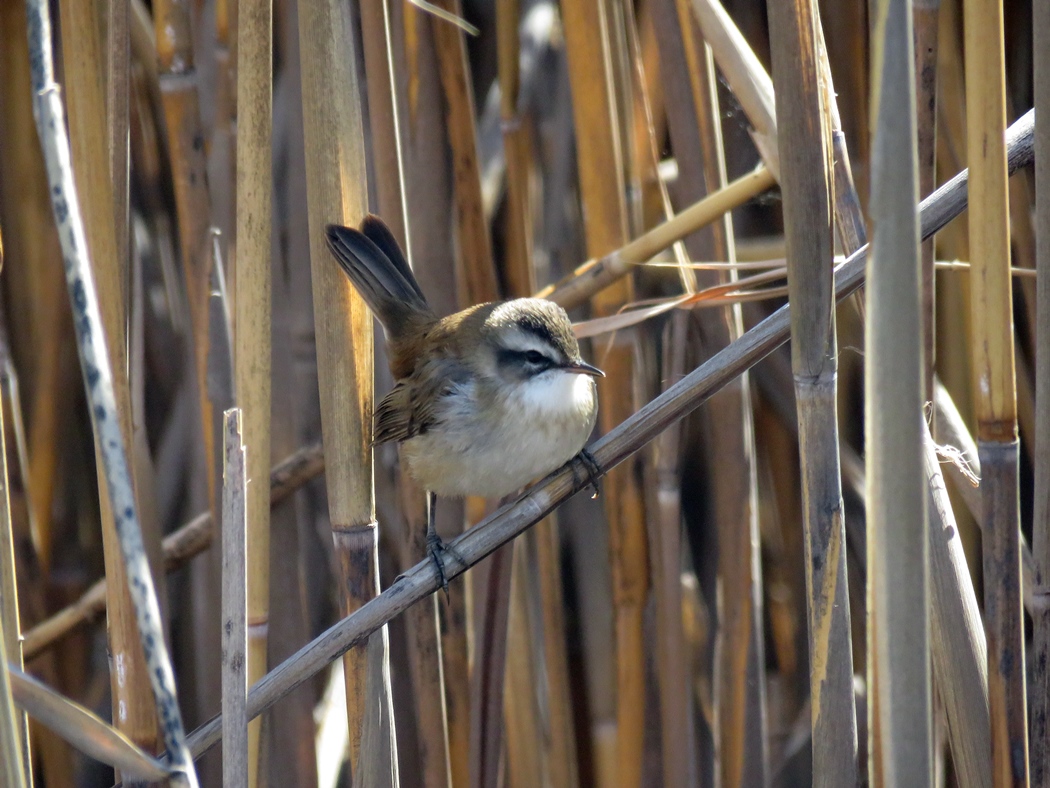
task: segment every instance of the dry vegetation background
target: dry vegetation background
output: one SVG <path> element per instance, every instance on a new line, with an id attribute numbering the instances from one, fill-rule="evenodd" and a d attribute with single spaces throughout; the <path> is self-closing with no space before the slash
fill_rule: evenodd
<path id="1" fill-rule="evenodd" d="M 173 784 L 301 786 L 641 786 L 1050 785 L 1050 604 L 1050 409 L 1035 406 L 1050 390 L 1050 206 L 1034 202 L 1050 185 L 1050 135 L 1019 137 L 1008 182 L 1002 132 L 1038 102 L 1050 113 L 1050 4 L 1043 0 L 561 0 L 419 0 L 0 0 L 0 435 L 0 646 L 0 785 L 97 786 L 164 774 L 164 750 L 195 753 L 225 736 Z M 395 448 L 368 449 L 372 403 L 392 386 L 373 322 L 324 248 L 325 223 L 358 224 L 368 210 L 383 216 L 407 250 L 424 292 L 441 315 L 477 302 L 542 292 L 570 309 L 590 360 L 605 369 L 596 457 L 610 470 L 595 501 L 564 471 L 456 543 L 471 568 L 443 596 L 423 551 L 423 496 L 401 472 Z M 166 638 L 184 727 L 157 724 L 157 662 L 145 660 L 121 552 L 107 480 L 116 470 L 92 437 L 107 418 L 120 424 L 134 491 L 134 513 L 150 563 L 161 617 L 145 651 Z M 108 417 L 85 388 L 77 337 L 91 313 L 66 285 L 73 197 L 50 181 L 33 115 L 60 94 L 95 288 L 115 395 Z M 449 539 L 495 512 L 498 501 L 439 501 L 439 528 Z M 969 212 L 957 219 L 962 191 L 949 189 L 923 212 L 921 249 L 916 201 L 970 165 Z M 37 94 L 49 34 L 61 93 Z M 244 689 L 281 665 L 247 703 Z M 47 695 L 19 666 L 67 699 Z M 27 24 L 49 10 L 52 29 Z"/>

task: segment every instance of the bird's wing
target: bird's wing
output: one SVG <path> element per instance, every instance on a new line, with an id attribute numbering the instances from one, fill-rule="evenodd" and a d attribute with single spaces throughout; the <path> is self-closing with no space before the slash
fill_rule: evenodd
<path id="1" fill-rule="evenodd" d="M 440 422 L 442 413 L 447 413 L 451 398 L 463 395 L 463 385 L 469 378 L 469 371 L 464 367 L 446 359 L 444 363 L 426 364 L 410 377 L 397 383 L 376 407 L 373 437 L 373 444 L 404 441 L 426 432 Z"/>

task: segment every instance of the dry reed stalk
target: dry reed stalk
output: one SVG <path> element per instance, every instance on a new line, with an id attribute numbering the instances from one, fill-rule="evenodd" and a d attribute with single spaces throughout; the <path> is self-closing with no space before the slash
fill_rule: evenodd
<path id="1" fill-rule="evenodd" d="M 233 264 L 227 273 L 230 289 L 236 288 L 237 194 L 237 153 L 238 64 L 240 37 L 238 0 L 216 0 L 214 7 L 215 22 L 214 77 L 214 114 L 209 139 L 209 156 L 208 167 L 213 224 L 222 231 L 228 258 Z"/>
<path id="2" fill-rule="evenodd" d="M 271 449 L 271 352 L 272 74 L 272 0 L 237 0 L 236 105 L 238 109 L 236 152 L 236 194 L 235 198 L 237 251 L 234 282 L 234 352 L 235 400 L 242 414 L 247 479 L 264 479 L 269 469 Z M 247 491 L 248 630 L 247 681 L 252 685 L 266 673 L 270 599 L 270 511 L 269 492 L 267 484 L 248 484 Z M 261 721 L 252 724 L 248 752 L 248 785 L 258 785 Z"/>
<path id="3" fill-rule="evenodd" d="M 654 510 L 650 518 L 656 527 L 649 529 L 656 625 L 656 675 L 659 686 L 659 706 L 662 753 L 662 777 L 665 785 L 695 784 L 698 777 L 695 749 L 696 738 L 689 687 L 691 678 L 683 624 L 681 571 L 682 531 L 681 473 L 680 468 L 681 430 L 669 429 L 652 443 L 652 477 L 647 485 L 656 491 L 650 498 Z M 664 332 L 662 381 L 667 385 L 684 375 L 689 317 L 685 312 L 675 312 Z"/>
<path id="4" fill-rule="evenodd" d="M 597 258 L 623 246 L 628 241 L 627 212 L 623 175 L 625 142 L 617 132 L 621 124 L 612 62 L 617 48 L 604 0 L 571 0 L 562 5 L 576 136 L 580 194 L 583 208 L 587 255 Z M 592 719 L 597 785 L 636 784 L 641 780 L 644 738 L 645 670 L 643 615 L 648 583 L 647 539 L 643 496 L 633 464 L 610 473 L 604 484 L 604 506 L 609 529 L 613 592 L 616 682 L 616 725 L 614 742 L 599 733 L 607 720 Z M 608 376 L 599 386 L 601 401 L 599 424 L 606 433 L 635 410 L 632 390 L 634 371 L 630 333 L 615 344 L 601 362 Z M 594 295 L 591 306 L 597 316 L 612 314 L 634 297 L 630 280 L 624 279 Z"/>
<path id="5" fill-rule="evenodd" d="M 107 114 L 98 110 L 106 105 L 106 61 L 109 42 L 99 41 L 100 13 L 105 8 L 97 2 L 62 3 L 63 54 L 66 59 L 65 75 L 71 149 L 79 193 L 85 208 L 84 221 L 103 320 L 114 377 L 114 389 L 123 445 L 128 448 L 132 431 L 131 395 L 127 370 L 127 337 L 129 258 L 119 257 L 110 155 L 111 134 L 106 124 Z M 147 666 L 139 646 L 139 638 L 111 503 L 105 483 L 105 466 L 98 455 L 99 500 L 106 573 L 113 581 L 108 587 L 108 641 L 112 669 L 110 674 L 114 717 L 120 730 L 139 746 L 152 751 L 158 744 L 158 731 Z M 159 554 L 159 532 L 143 533 L 151 559 Z"/>
<path id="6" fill-rule="evenodd" d="M 797 0 L 793 3 L 769 3 L 770 26 L 779 34 L 771 37 L 774 69 L 778 75 L 776 102 L 787 249 L 789 300 L 794 305 L 792 325 L 792 364 L 798 413 L 807 583 L 814 785 L 854 784 L 857 779 L 857 728 L 853 690 L 852 648 L 846 569 L 846 548 L 837 429 L 837 345 L 833 295 L 832 261 L 834 246 L 830 113 L 820 86 L 820 67 L 817 56 L 818 22 L 814 0 Z"/>
<path id="7" fill-rule="evenodd" d="M 394 63 L 402 57 L 393 35 L 390 3 L 386 0 L 361 3 L 363 47 L 366 69 L 372 156 L 379 213 L 391 228 L 412 265 L 411 226 L 405 208 L 406 178 L 401 133 L 405 101 L 396 88 L 400 74 Z M 417 737 L 419 741 L 417 754 L 419 773 L 424 784 L 436 786 L 448 785 L 450 778 L 448 728 L 445 705 L 445 684 L 436 599 L 433 604 L 416 606 L 409 613 L 406 627 L 410 646 L 410 664 Z M 426 555 L 424 492 L 412 484 L 403 467 L 400 478 L 402 509 L 409 530 L 407 566 Z"/>
<path id="8" fill-rule="evenodd" d="M 940 0 L 913 0 L 913 21 L 915 53 L 918 169 L 919 197 L 924 197 L 935 189 L 935 167 L 937 132 L 937 68 Z M 934 268 L 934 239 L 928 239 L 921 246 L 923 340 L 924 360 L 924 393 L 926 400 L 933 401 L 936 352 L 935 317 L 936 298 Z"/>
<path id="9" fill-rule="evenodd" d="M 728 14 L 719 0 L 691 0 L 692 9 L 704 39 L 711 48 L 714 58 L 752 125 L 751 135 L 765 164 L 779 181 L 779 155 L 777 139 L 777 122 L 772 82 L 746 40 Z"/>
<path id="10" fill-rule="evenodd" d="M 715 492 L 713 512 L 718 523 L 719 581 L 724 591 L 717 603 L 718 630 L 714 658 L 717 760 L 721 785 L 762 784 L 768 781 L 769 767 L 761 577 L 760 569 L 757 477 L 749 373 L 745 373 L 713 397 L 707 412 L 710 444 L 707 448 L 711 481 Z M 686 69 L 692 76 L 693 109 L 699 136 L 702 171 L 686 177 L 690 181 L 704 179 L 704 191 L 712 194 L 726 187 L 727 177 L 713 51 L 700 34 L 684 0 L 675 3 L 686 55 Z M 720 349 L 743 333 L 742 312 L 737 304 L 726 310 L 704 310 L 697 315 L 705 354 Z M 732 216 L 727 212 L 720 222 L 711 225 L 710 244 L 700 235 L 685 244 L 693 255 L 708 252 L 732 262 L 736 260 Z M 736 281 L 737 273 L 698 272 L 692 287 L 709 288 Z M 679 129 L 677 150 L 694 143 Z M 676 126 L 687 125 L 690 118 L 669 119 L 672 136 Z"/>
<path id="11" fill-rule="evenodd" d="M 1037 308 L 1035 381 L 1037 410 L 1036 415 L 1034 477 L 1033 550 L 1036 564 L 1035 581 L 1041 599 L 1045 602 L 1050 581 L 1050 407 L 1046 407 L 1050 399 L 1050 123 L 1037 128 L 1035 141 L 1036 155 L 1035 173 L 1036 199 L 1034 222 L 1037 228 Z M 1043 604 L 1033 615 L 1033 651 L 1030 766 L 1032 785 L 1036 788 L 1050 788 L 1050 605 Z M 1033 8 L 1034 103 L 1043 118 L 1050 115 L 1050 3 L 1034 3 Z"/>
<path id="12" fill-rule="evenodd" d="M 680 212 L 674 217 L 628 242 L 621 242 L 616 249 L 600 257 L 594 257 L 577 267 L 572 274 L 536 293 L 536 297 L 547 298 L 569 309 L 579 306 L 591 297 L 630 273 L 636 265 L 647 261 L 657 254 L 688 235 L 719 220 L 723 215 L 774 186 L 776 182 L 771 172 L 763 166 L 742 177 Z"/>
<path id="13" fill-rule="evenodd" d="M 960 462 L 944 462 L 947 475 L 953 479 L 957 491 L 978 528 L 983 531 L 985 525 L 982 507 L 982 491 L 975 481 L 981 479 L 981 468 L 978 448 L 951 395 L 938 378 L 935 382 L 933 423 L 935 439 L 939 445 L 950 447 L 959 453 Z M 1024 604 L 1031 616 L 1036 610 L 1035 596 L 1036 570 L 1033 555 L 1022 532 L 1020 539 L 1022 570 L 1022 587 Z"/>
<path id="14" fill-rule="evenodd" d="M 6 620 L 6 616 L 0 615 L 0 683 L 0 757 L 0 775 L 3 779 L 3 784 L 12 788 L 22 788 L 26 786 L 25 762 L 22 749 L 24 717 L 16 711 L 11 692 L 11 680 L 8 664 L 8 629 L 18 623 Z"/>
<path id="15" fill-rule="evenodd" d="M 510 599 L 507 632 L 507 650 L 503 704 L 503 724 L 495 723 L 505 728 L 506 784 L 514 788 L 524 788 L 550 780 L 547 763 L 546 740 L 538 693 L 538 672 L 535 658 L 540 652 L 534 645 L 536 635 L 529 619 L 533 600 L 530 587 L 537 569 L 529 552 L 530 539 L 515 540 L 512 558 Z"/>
<path id="16" fill-rule="evenodd" d="M 921 286 L 919 263 L 919 228 L 914 205 L 918 202 L 913 24 L 907 0 L 883 0 L 878 9 L 872 72 L 876 127 L 873 138 L 873 172 L 870 208 L 874 233 L 867 277 L 867 352 L 865 357 L 868 506 L 868 607 L 869 732 L 874 743 L 869 750 L 869 776 L 872 785 L 925 785 L 932 779 L 931 738 L 932 707 L 929 671 L 927 494 L 923 486 L 922 445 L 915 440 L 921 432 L 923 393 Z"/>
<path id="17" fill-rule="evenodd" d="M 207 389 L 209 289 L 211 250 L 211 197 L 208 184 L 204 143 L 204 132 L 201 122 L 189 3 L 184 0 L 157 0 L 152 7 L 161 102 L 166 126 L 181 262 L 189 307 L 190 335 L 200 410 L 204 453 L 207 470 L 208 500 L 213 516 L 217 517 L 218 452 L 216 435 L 221 434 L 221 428 Z"/>
<path id="18" fill-rule="evenodd" d="M 1036 269 L 1035 390 L 1035 510 L 1032 516 L 1032 543 L 1036 569 L 1035 578 L 1036 593 L 1043 603 L 1032 614 L 1033 635 L 1032 640 L 1031 778 L 1034 788 L 1048 788 L 1050 784 L 1050 646 L 1050 605 L 1046 605 L 1050 575 L 1050 408 L 1046 407 L 1050 399 L 1050 124 L 1043 124 L 1035 130 L 1035 183 Z M 1050 3 L 1032 3 L 1033 56 L 1035 75 L 1035 107 L 1044 119 L 1050 114 Z"/>
<path id="19" fill-rule="evenodd" d="M 157 759 L 134 745 L 129 739 L 85 708 L 61 695 L 36 678 L 12 667 L 7 673 L 11 681 L 11 693 L 16 704 L 29 712 L 36 721 L 50 729 L 88 756 L 141 780 L 164 781 L 171 775 L 168 768 Z M 5 786 L 14 784 L 6 781 Z"/>
<path id="20" fill-rule="evenodd" d="M 44 166 L 33 126 L 31 85 L 26 36 L 26 11 L 23 2 L 0 4 L 0 33 L 5 46 L 0 47 L 0 98 L 5 109 L 0 114 L 0 163 L 4 177 L 0 178 L 0 194 L 8 264 L 3 274 L 8 297 L 6 308 L 9 328 L 23 339 L 11 348 L 22 379 L 27 412 L 33 415 L 27 434 L 28 477 L 33 481 L 28 490 L 30 522 L 43 573 L 49 569 L 52 549 L 52 506 L 61 442 L 58 437 L 60 415 L 68 408 L 73 374 L 64 354 L 53 350 L 67 345 L 71 330 L 69 310 L 49 306 L 64 303 L 64 281 L 59 261 L 61 254 L 53 222 Z"/>
<path id="21" fill-rule="evenodd" d="M 221 653 L 223 740 L 223 766 L 222 785 L 234 788 L 248 787 L 250 779 L 248 719 L 246 709 L 248 681 L 248 593 L 247 534 L 249 502 L 246 451 L 244 441 L 241 410 L 237 408 L 225 411 L 223 488 L 222 493 L 222 646 Z M 249 4 L 242 0 L 241 9 Z"/>
<path id="22" fill-rule="evenodd" d="M 986 530 L 983 545 L 985 624 L 988 638 L 989 694 L 992 739 L 993 784 L 1000 787 L 1028 785 L 1028 755 L 1023 618 L 1020 581 L 1017 414 L 1013 342 L 1006 153 L 1002 139 L 1006 121 L 1002 6 L 993 0 L 966 0 L 964 4 L 964 38 L 967 112 L 967 158 L 970 169 L 969 230 L 972 272 L 971 281 L 972 359 L 978 446 L 984 478 L 982 483 Z"/>
<path id="23" fill-rule="evenodd" d="M 924 421 L 922 425 L 924 470 L 926 475 L 929 512 L 930 597 L 930 636 L 934 675 L 947 718 L 954 765 L 961 785 L 985 788 L 991 784 L 990 737 L 988 718 L 988 695 L 986 643 L 980 613 L 955 519 L 946 491 L 935 444 Z"/>
<path id="24" fill-rule="evenodd" d="M 474 98 L 463 30 L 434 15 L 430 21 L 445 102 L 448 135 L 452 156 L 454 208 L 460 263 L 459 276 L 461 300 L 468 304 L 483 303 L 497 299 L 498 287 L 487 225 L 484 216 L 479 170 Z M 439 0 L 436 4 L 457 17 L 463 17 L 459 0 Z"/>
<path id="25" fill-rule="evenodd" d="M 0 752 L 4 752 L 4 785 L 23 786 L 26 775 L 32 776 L 29 743 L 29 733 L 26 714 L 15 711 L 10 702 L 10 690 L 7 677 L 7 665 L 20 669 L 24 667 L 19 614 L 14 535 L 10 504 L 3 408 L 0 406 L 0 661 L 0 673 L 4 674 L 0 688 L 0 718 Z M 0 237 L 0 271 L 3 266 L 3 243 Z M 11 716 L 6 715 L 10 708 Z"/>
<path id="26" fill-rule="evenodd" d="M 105 99 L 110 178 L 113 189 L 113 204 L 116 250 L 116 258 L 121 261 L 130 261 L 130 217 L 129 213 L 130 159 L 130 102 L 130 4 L 124 0 L 105 0 L 105 38 L 104 47 L 106 59 Z"/>
<path id="27" fill-rule="evenodd" d="M 97 582 L 81 595 L 80 599 L 24 633 L 23 648 L 27 659 L 32 659 L 51 647 L 75 627 L 105 610 L 105 592 L 107 583 L 104 579 Z M 321 474 L 325 466 L 320 443 L 296 452 L 270 471 L 270 502 L 272 506 L 282 501 L 307 482 Z M 207 549 L 213 542 L 213 522 L 210 512 L 204 512 L 165 537 L 162 544 L 164 571 L 170 573 L 182 567 L 192 558 Z"/>
<path id="28" fill-rule="evenodd" d="M 27 0 L 27 11 L 33 86 L 35 92 L 34 115 L 47 169 L 56 223 L 59 230 L 84 379 L 97 451 L 102 459 L 129 588 L 134 606 L 136 622 L 159 718 L 164 721 L 162 733 L 176 772 L 175 783 L 193 788 L 197 783 L 196 772 L 187 752 L 171 664 L 164 639 L 156 593 L 146 557 L 123 436 L 113 376 L 98 297 L 88 255 L 86 235 L 70 160 L 70 144 L 64 128 L 64 111 L 54 82 L 49 9 L 42 0 Z M 118 331 L 116 342 L 124 335 Z"/>
<path id="29" fill-rule="evenodd" d="M 713 392 L 772 352 L 790 337 L 791 305 L 783 306 L 590 446 L 597 460 L 606 469 L 616 466 L 681 418 L 697 409 Z M 354 646 L 364 641 L 393 618 L 442 586 L 438 574 L 431 561 L 422 561 L 398 579 L 377 598 L 328 629 L 268 674 L 249 694 L 249 714 L 255 717 Z M 567 466 L 553 473 L 452 543 L 469 568 L 523 532 L 582 488 L 579 480 Z M 920 204 L 921 239 L 933 236 L 966 208 L 967 173 L 963 171 Z M 1011 172 L 1033 161 L 1034 112 L 1029 112 L 1007 130 L 1008 165 Z M 854 254 L 836 270 L 835 296 L 840 302 L 863 284 L 868 248 Z M 193 753 L 200 755 L 220 739 L 221 719 L 214 718 L 196 730 L 189 739 Z M 449 568 L 449 576 L 460 576 L 467 568 L 459 565 Z"/>
<path id="30" fill-rule="evenodd" d="M 374 510 L 370 435 L 373 366 L 372 315 L 332 260 L 324 244 L 324 227 L 331 221 L 356 227 L 367 212 L 366 171 L 356 54 L 349 8 L 333 0 L 312 0 L 299 6 L 299 25 L 311 264 L 322 429 L 328 466 L 339 471 L 327 473 L 327 490 L 334 545 L 340 571 L 340 601 L 344 614 L 353 612 L 378 593 L 378 536 Z M 350 744 L 349 759 L 355 783 L 378 786 L 398 784 L 398 764 L 390 692 L 387 630 L 383 628 L 344 659 Z"/>

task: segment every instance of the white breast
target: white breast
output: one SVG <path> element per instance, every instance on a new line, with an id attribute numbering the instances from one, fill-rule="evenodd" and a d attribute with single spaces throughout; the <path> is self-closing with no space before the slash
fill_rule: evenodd
<path id="1" fill-rule="evenodd" d="M 438 426 L 401 444 L 411 473 L 422 486 L 442 496 L 477 495 L 487 497 L 502 497 L 565 464 L 580 451 L 593 429 L 597 411 L 595 384 L 590 376 L 552 370 L 513 388 L 508 395 L 483 409 L 480 418 L 473 390 L 465 386 L 461 397 L 451 398 Z"/>

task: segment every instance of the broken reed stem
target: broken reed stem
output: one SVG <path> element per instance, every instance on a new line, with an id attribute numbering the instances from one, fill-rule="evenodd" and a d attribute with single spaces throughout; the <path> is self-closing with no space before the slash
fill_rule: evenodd
<path id="1" fill-rule="evenodd" d="M 242 415 L 248 479 L 263 479 L 269 469 L 271 448 L 271 248 L 272 180 L 271 147 L 272 125 L 272 0 L 238 0 L 237 5 L 236 105 L 238 109 L 236 151 L 236 247 L 234 287 L 234 398 Z M 246 490 L 248 610 L 247 680 L 250 685 L 266 674 L 270 594 L 270 515 L 269 492 L 265 484 L 249 484 Z M 258 785 L 261 724 L 251 724 L 248 748 L 248 783 Z"/>
<path id="2" fill-rule="evenodd" d="M 671 425 L 700 406 L 713 393 L 789 339 L 791 306 L 786 304 L 589 447 L 601 466 L 608 469 L 623 461 Z M 277 667 L 249 691 L 249 715 L 257 716 L 351 648 L 360 643 L 393 618 L 441 587 L 440 580 L 431 562 L 423 560 L 370 603 L 332 626 Z M 446 570 L 451 578 L 459 575 L 526 530 L 577 491 L 570 468 L 562 468 L 527 490 L 523 495 L 459 537 L 452 545 L 469 566 L 451 562 Z M 965 209 L 967 200 L 967 171 L 950 179 L 920 205 L 921 238 L 931 237 Z M 1007 130 L 1008 163 L 1011 173 L 1033 160 L 1034 111 L 1028 112 Z M 839 301 L 856 291 L 863 283 L 868 247 L 857 251 L 836 270 L 835 297 Z M 198 756 L 220 740 L 221 720 L 217 716 L 194 731 L 189 740 L 193 751 Z"/>
<path id="3" fill-rule="evenodd" d="M 967 160 L 970 165 L 969 243 L 972 271 L 971 282 L 972 359 L 978 447 L 984 478 L 982 482 L 986 528 L 983 542 L 985 622 L 988 637 L 989 687 L 993 761 L 993 783 L 997 786 L 1028 786 L 1028 750 L 1023 619 L 1020 580 L 1017 408 L 1015 382 L 1007 170 L 1003 136 L 1006 121 L 1003 10 L 998 0 L 964 0 L 964 38 L 967 122 Z"/>
<path id="4" fill-rule="evenodd" d="M 221 649 L 223 738 L 223 787 L 243 788 L 249 784 L 249 742 L 246 700 L 249 677 L 248 672 L 247 551 L 248 481 L 246 463 L 246 448 L 243 442 L 241 409 L 235 408 L 224 412 L 224 470 L 222 494 L 222 626 Z"/>
<path id="5" fill-rule="evenodd" d="M 198 780 L 186 745 L 175 689 L 174 677 L 161 626 L 160 612 L 144 549 L 114 389 L 114 383 L 92 270 L 88 259 L 86 236 L 73 177 L 63 109 L 53 74 L 49 10 L 44 0 L 27 0 L 28 24 L 34 94 L 34 112 L 51 188 L 55 219 L 59 231 L 82 368 L 96 441 L 103 463 L 138 629 L 166 746 L 178 775 L 174 782 L 195 788 Z"/>
<path id="6" fill-rule="evenodd" d="M 923 463 L 926 476 L 929 513 L 930 607 L 930 639 L 934 675 L 948 722 L 948 732 L 954 765 L 962 785 L 978 788 L 991 788 L 991 755 L 988 710 L 987 651 L 981 616 L 956 522 L 944 484 L 939 458 L 927 424 L 922 420 Z"/>
<path id="7" fill-rule="evenodd" d="M 1050 788 L 1050 606 L 1047 593 L 1050 582 L 1050 406 L 1050 258 L 1050 123 L 1043 123 L 1036 132 L 1035 144 L 1036 152 L 1035 175 L 1036 198 L 1034 223 L 1037 228 L 1036 266 L 1038 271 L 1035 384 L 1036 390 L 1036 422 L 1034 476 L 1033 551 L 1036 564 L 1035 583 L 1042 605 L 1033 614 L 1033 635 L 1031 733 L 1031 781 L 1033 788 Z M 1050 117 L 1050 3 L 1033 3 L 1034 103 L 1043 118 Z"/>
<path id="8" fill-rule="evenodd" d="M 870 210 L 873 232 L 867 277 L 865 434 L 867 443 L 868 527 L 868 620 L 869 728 L 872 740 L 868 769 L 871 785 L 927 785 L 932 778 L 932 705 L 929 669 L 927 493 L 923 484 L 922 445 L 915 439 L 923 428 L 923 369 L 922 365 L 921 276 L 919 268 L 919 227 L 914 206 L 918 201 L 913 30 L 908 0 L 881 0 L 872 71 L 877 124 L 873 136 L 873 172 Z"/>
<path id="9" fill-rule="evenodd" d="M 857 782 L 857 728 L 853 686 L 852 646 L 846 568 L 846 548 L 837 429 L 837 349 L 833 286 L 834 227 L 832 217 L 832 174 L 830 117 L 820 86 L 816 31 L 817 17 L 815 0 L 789 2 L 769 2 L 770 26 L 781 34 L 772 38 L 773 67 L 780 76 L 776 93 L 785 232 L 787 245 L 789 301 L 792 305 L 792 361 L 799 425 L 799 453 L 801 465 L 808 604 L 814 786 L 851 785 Z"/>
<path id="10" fill-rule="evenodd" d="M 33 659 L 55 644 L 77 626 L 106 611 L 106 579 L 101 579 L 85 591 L 77 601 L 54 614 L 24 634 L 23 649 L 26 660 Z M 324 471 L 324 459 L 321 444 L 314 444 L 298 451 L 274 467 L 270 473 L 270 506 L 275 506 Z M 170 573 L 184 566 L 188 561 L 208 548 L 213 542 L 214 529 L 211 512 L 203 512 L 164 538 L 162 545 L 164 572 Z"/>
<path id="11" fill-rule="evenodd" d="M 572 309 L 631 272 L 635 265 L 645 262 L 674 243 L 718 220 L 725 214 L 776 185 L 776 181 L 770 170 L 760 166 L 754 171 L 741 177 L 682 211 L 672 218 L 602 257 L 589 260 L 575 269 L 573 273 L 560 281 L 539 291 L 535 297 L 548 298 L 568 309 Z"/>
<path id="12" fill-rule="evenodd" d="M 356 227 L 367 213 L 367 181 L 359 91 L 360 79 L 350 9 L 338 0 L 307 0 L 298 6 L 311 267 L 322 431 L 328 467 L 327 492 L 334 547 L 340 570 L 340 604 L 344 615 L 355 611 L 378 593 L 378 530 L 374 509 L 370 424 L 373 410 L 373 317 L 326 250 L 324 227 L 331 222 Z M 389 677 L 388 636 L 385 626 L 343 659 L 350 743 L 349 760 L 354 782 L 375 786 L 398 785 L 398 765 Z"/>

